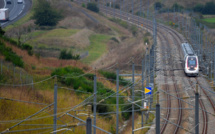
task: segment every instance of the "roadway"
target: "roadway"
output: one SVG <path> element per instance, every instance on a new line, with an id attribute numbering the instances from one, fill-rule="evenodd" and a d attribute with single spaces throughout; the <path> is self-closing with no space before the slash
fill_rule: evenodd
<path id="1" fill-rule="evenodd" d="M 0 0 L 0 8 L 4 8 L 5 4 L 4 0 Z"/>
<path id="2" fill-rule="evenodd" d="M 27 14 L 27 13 L 30 9 L 32 4 L 32 1 L 30 0 L 24 0 L 22 4 L 18 4 L 17 1 L 18 0 L 13 0 L 11 4 L 7 4 L 5 2 L 6 6 L 4 7 L 9 9 L 9 21 L 2 23 L 1 24 L 2 27 L 5 27 L 11 24 L 20 19 Z M 0 0 L 1 3 L 5 1 L 4 0 Z"/>

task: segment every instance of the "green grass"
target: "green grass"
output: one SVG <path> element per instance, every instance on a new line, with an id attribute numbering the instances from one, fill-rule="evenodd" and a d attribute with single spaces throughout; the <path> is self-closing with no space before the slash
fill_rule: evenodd
<path id="1" fill-rule="evenodd" d="M 90 37 L 90 45 L 87 49 L 89 52 L 89 56 L 82 60 L 84 63 L 88 63 L 89 64 L 96 60 L 104 54 L 107 50 L 107 46 L 106 44 L 107 42 L 110 38 L 110 36 L 106 35 L 96 34 L 91 36 Z"/>
<path id="2" fill-rule="evenodd" d="M 43 38 L 54 37 L 68 37 L 78 32 L 80 30 L 74 29 L 67 29 L 57 28 L 59 29 L 54 29 L 49 31 L 42 35 Z"/>
<path id="3" fill-rule="evenodd" d="M 53 38 L 53 39 L 55 38 L 62 39 L 62 43 L 64 42 L 64 38 L 66 42 L 67 41 L 67 37 L 68 38 L 79 31 L 78 29 L 67 29 L 57 28 L 59 29 L 47 30 L 37 30 L 31 33 L 30 32 L 28 36 L 32 36 L 33 39 L 30 40 L 26 43 L 32 44 L 30 45 L 35 46 L 37 43 L 37 47 L 46 48 L 58 48 L 59 50 L 60 46 L 60 44 L 58 47 L 54 46 L 50 46 L 47 44 L 40 43 L 39 44 L 38 46 L 38 42 L 40 42 L 41 39 L 48 39 Z"/>
<path id="4" fill-rule="evenodd" d="M 201 19 L 204 21 L 210 23 L 215 23 L 215 18 L 204 18 L 206 19 Z"/>
<path id="5" fill-rule="evenodd" d="M 198 23 L 201 23 L 205 25 L 210 28 L 215 28 L 215 22 L 212 21 L 215 21 L 215 18 L 208 18 L 206 19 L 196 19 L 197 24 Z"/>

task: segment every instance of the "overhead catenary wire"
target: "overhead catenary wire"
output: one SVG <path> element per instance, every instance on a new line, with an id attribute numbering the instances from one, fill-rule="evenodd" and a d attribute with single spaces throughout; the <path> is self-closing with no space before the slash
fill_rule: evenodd
<path id="1" fill-rule="evenodd" d="M 40 105 L 50 105 L 48 104 L 35 102 L 26 101 L 14 99 L 8 98 L 0 97 L 0 99 L 4 100 L 15 101 L 19 102 L 28 103 Z"/>

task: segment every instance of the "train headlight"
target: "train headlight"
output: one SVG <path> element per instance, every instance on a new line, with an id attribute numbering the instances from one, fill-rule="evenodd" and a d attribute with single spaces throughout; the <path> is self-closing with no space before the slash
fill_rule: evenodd
<path id="1" fill-rule="evenodd" d="M 188 71 L 190 68 L 191 67 L 187 67 Z"/>
<path id="2" fill-rule="evenodd" d="M 193 69 L 197 70 L 197 67 L 196 67 Z"/>

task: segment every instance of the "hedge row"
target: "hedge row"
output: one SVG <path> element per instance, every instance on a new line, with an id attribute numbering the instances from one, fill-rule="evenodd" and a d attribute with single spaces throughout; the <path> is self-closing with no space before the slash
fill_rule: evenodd
<path id="1" fill-rule="evenodd" d="M 83 92 L 80 91 L 88 92 L 92 93 L 94 92 L 93 85 L 94 87 L 94 82 L 93 80 L 94 74 L 84 74 L 83 70 L 75 67 L 65 67 L 63 68 L 59 68 L 53 71 L 51 75 L 53 76 L 55 75 L 62 76 L 66 76 L 64 77 L 59 77 L 58 81 L 59 80 L 62 84 L 73 87 L 74 90 L 76 90 L 76 94 L 79 95 L 83 95 Z M 97 105 L 97 112 L 100 113 L 110 112 L 114 111 L 114 107 L 111 105 L 106 105 L 109 104 L 116 104 L 116 98 L 114 97 L 110 97 L 103 102 Z M 115 92 L 110 89 L 106 88 L 102 83 L 98 82 L 97 83 L 97 102 L 105 98 L 114 93 Z M 122 115 L 124 119 L 128 119 L 130 115 L 130 113 L 124 113 L 126 114 L 122 114 Z M 120 98 L 119 101 L 120 104 L 124 104 L 124 102 L 123 98 Z M 126 110 L 127 107 L 122 106 L 122 108 L 120 105 L 121 110 Z"/>
<path id="2" fill-rule="evenodd" d="M 24 63 L 22 59 L 17 54 L 16 56 L 16 52 L 15 54 L 10 47 L 6 47 L 4 43 L 2 42 L 0 42 L 0 53 L 6 58 L 4 59 L 13 63 L 13 64 L 20 67 L 24 67 Z"/>
<path id="3" fill-rule="evenodd" d="M 33 49 L 31 45 L 24 43 L 25 44 L 21 44 L 14 40 L 5 36 L 0 36 L 0 38 L 1 38 L 5 41 L 9 42 L 11 44 L 24 50 L 28 51 L 29 56 L 30 55 L 33 55 Z"/>

